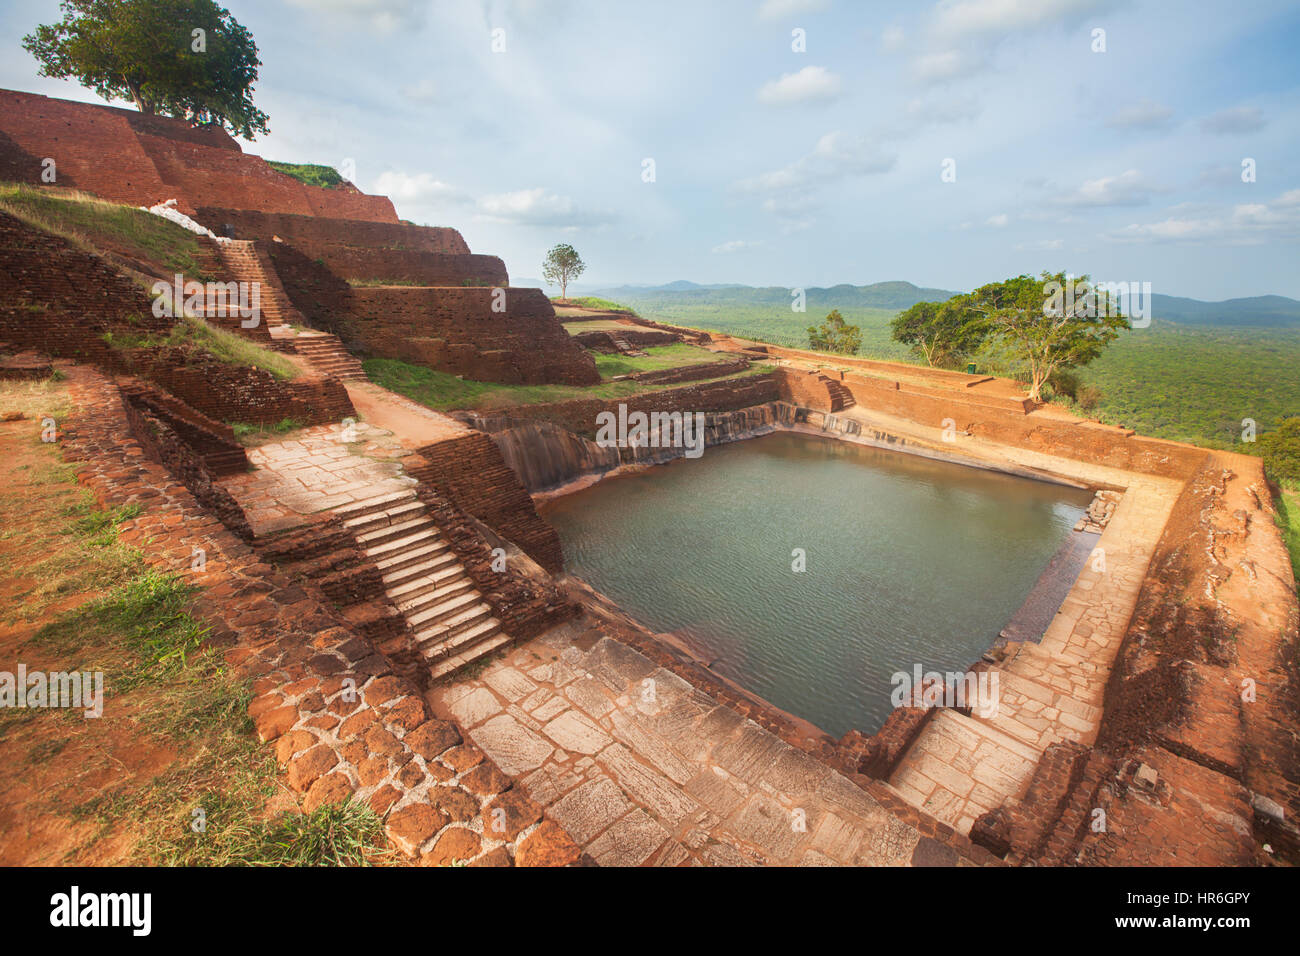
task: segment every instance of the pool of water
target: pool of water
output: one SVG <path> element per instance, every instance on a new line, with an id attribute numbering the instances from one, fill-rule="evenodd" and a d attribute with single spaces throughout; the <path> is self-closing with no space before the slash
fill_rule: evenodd
<path id="1" fill-rule="evenodd" d="M 703 456 L 604 481 L 544 505 L 542 511 L 561 536 L 568 568 L 654 630 L 683 633 L 718 657 L 711 667 L 782 708 L 837 736 L 852 728 L 875 733 L 890 711 L 891 674 L 921 665 L 926 670 L 963 670 L 981 657 L 1019 606 L 1092 497 L 1088 491 L 789 432 L 708 448 Z M 795 548 L 806 553 L 806 572 L 792 571 Z"/>

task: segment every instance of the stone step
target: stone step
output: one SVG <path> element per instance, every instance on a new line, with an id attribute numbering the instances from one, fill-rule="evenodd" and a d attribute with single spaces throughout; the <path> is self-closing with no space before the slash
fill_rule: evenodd
<path id="1" fill-rule="evenodd" d="M 408 577 L 419 572 L 425 565 L 443 567 L 449 561 L 455 561 L 455 555 L 451 552 L 447 543 L 440 537 L 420 536 L 413 539 L 410 545 L 402 549 L 385 553 L 375 560 L 386 582 L 393 578 L 401 580 L 403 575 Z M 376 552 L 370 551 L 369 556 L 376 559 Z"/>
<path id="2" fill-rule="evenodd" d="M 410 489 L 388 493 L 334 508 L 334 513 L 346 523 L 348 520 L 386 510 L 404 502 L 415 500 L 416 496 L 414 491 Z"/>
<path id="3" fill-rule="evenodd" d="M 450 549 L 445 549 L 428 560 L 421 561 L 391 573 L 381 574 L 386 591 L 392 596 L 399 594 L 407 599 L 416 595 L 414 589 L 402 590 L 414 582 L 432 581 L 437 587 L 455 580 L 466 573 Z"/>
<path id="4" fill-rule="evenodd" d="M 511 641 L 511 637 L 504 632 L 497 632 L 486 640 L 474 645 L 467 651 L 444 660 L 432 666 L 430 670 L 430 678 L 435 681 L 455 672 L 470 663 L 492 653 Z"/>
<path id="5" fill-rule="evenodd" d="M 438 532 L 432 519 L 425 513 L 419 517 L 404 521 L 358 535 L 358 541 L 364 550 L 373 557 L 377 557 L 373 550 L 379 546 L 414 537 L 420 534 L 434 535 Z"/>
<path id="6" fill-rule="evenodd" d="M 424 504 L 413 497 L 409 500 L 396 503 L 387 508 L 344 519 L 344 525 L 356 533 L 361 534 L 383 527 L 387 527 L 425 514 Z"/>
<path id="7" fill-rule="evenodd" d="M 462 615 L 471 613 L 477 608 L 483 609 L 483 613 L 490 613 L 490 608 L 486 603 L 482 603 L 482 596 L 476 591 L 469 591 L 430 605 L 415 613 L 407 615 L 408 623 L 419 639 L 423 631 L 443 626 L 450 626 L 449 622 L 459 621 Z"/>
<path id="8" fill-rule="evenodd" d="M 400 588 L 388 589 L 388 596 L 396 603 L 399 610 L 408 617 L 417 615 L 425 609 L 465 593 L 473 588 L 473 581 L 461 570 L 452 569 L 456 572 L 442 581 L 419 577 Z"/>
<path id="9" fill-rule="evenodd" d="M 500 621 L 490 616 L 484 616 L 462 623 L 420 643 L 421 652 L 428 661 L 439 661 L 463 653 L 475 644 L 500 631 Z"/>

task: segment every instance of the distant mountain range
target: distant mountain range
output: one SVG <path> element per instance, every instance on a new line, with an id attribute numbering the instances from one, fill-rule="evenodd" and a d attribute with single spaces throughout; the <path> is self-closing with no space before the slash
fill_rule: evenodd
<path id="1" fill-rule="evenodd" d="M 699 284 L 682 279 L 658 286 L 628 285 L 590 289 L 571 287 L 570 295 L 594 295 L 641 308 L 667 309 L 673 306 L 723 308 L 730 306 L 747 308 L 766 307 L 789 309 L 792 291 L 786 287 L 756 287 L 738 284 Z M 1300 301 L 1282 296 L 1267 295 L 1210 302 L 1155 293 L 1151 297 L 1154 318 L 1190 325 L 1225 327 L 1300 327 Z M 828 287 L 809 287 L 805 291 L 810 309 L 835 308 L 843 310 L 866 309 L 899 311 L 919 301 L 942 301 L 958 293 L 954 291 L 919 287 L 907 281 L 889 281 L 860 286 L 845 284 Z M 518 279 L 514 284 L 525 285 L 532 280 Z"/>

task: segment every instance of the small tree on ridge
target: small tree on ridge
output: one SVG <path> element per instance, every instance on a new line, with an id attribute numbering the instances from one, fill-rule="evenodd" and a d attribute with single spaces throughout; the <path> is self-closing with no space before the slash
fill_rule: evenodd
<path id="1" fill-rule="evenodd" d="M 585 264 L 574 248 L 568 244 L 557 244 L 547 253 L 543 266 L 543 277 L 550 285 L 559 284 L 561 288 L 561 299 L 567 299 L 567 284 L 585 272 Z"/>

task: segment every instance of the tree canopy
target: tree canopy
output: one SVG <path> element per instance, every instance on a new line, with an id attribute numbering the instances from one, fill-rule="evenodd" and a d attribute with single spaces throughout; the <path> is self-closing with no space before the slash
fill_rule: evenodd
<path id="1" fill-rule="evenodd" d="M 23 39 L 23 46 L 38 60 L 42 77 L 73 78 L 107 100 L 130 99 L 142 113 L 167 115 L 197 123 L 215 123 L 248 140 L 268 131 L 268 116 L 253 105 L 252 90 L 261 63 L 251 33 L 212 0 L 61 0 L 62 21 L 41 25 Z"/>
<path id="2" fill-rule="evenodd" d="M 562 243 L 555 246 L 547 253 L 543 265 L 543 278 L 550 284 L 559 284 L 561 288 L 561 298 L 567 298 L 567 283 L 575 279 L 585 271 L 585 264 L 577 252 L 571 245 Z"/>
<path id="3" fill-rule="evenodd" d="M 1025 275 L 986 285 L 963 297 L 965 306 L 982 316 L 992 334 L 1004 339 L 1027 363 L 1030 375 L 1029 398 L 1040 402 L 1042 386 L 1055 371 L 1084 366 L 1100 355 L 1103 349 L 1119 335 L 1120 330 L 1131 328 L 1107 292 L 1093 289 L 1087 275 L 1072 278 L 1063 273 L 1045 272 L 1038 279 Z"/>
<path id="4" fill-rule="evenodd" d="M 820 326 L 809 326 L 807 330 L 811 349 L 841 354 L 856 354 L 861 344 L 861 329 L 856 326 L 851 326 L 846 323 L 838 309 L 829 313 L 824 323 Z"/>
<path id="5" fill-rule="evenodd" d="M 895 317 L 891 324 L 893 338 L 920 352 L 931 367 L 953 361 L 976 351 L 984 340 L 988 327 L 982 315 L 969 307 L 964 296 L 957 296 L 945 302 L 918 302 Z"/>

